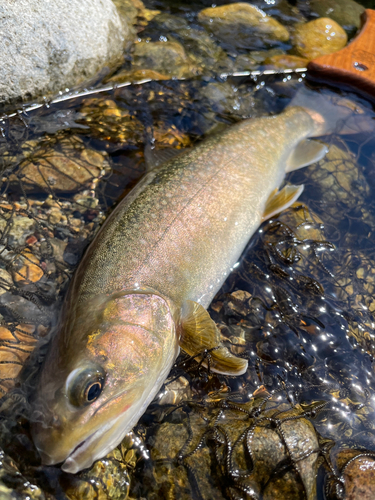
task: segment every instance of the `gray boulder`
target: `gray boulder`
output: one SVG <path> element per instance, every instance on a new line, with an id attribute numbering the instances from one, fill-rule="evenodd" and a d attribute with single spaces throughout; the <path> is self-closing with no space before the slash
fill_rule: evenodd
<path id="1" fill-rule="evenodd" d="M 0 3 L 0 103 L 30 100 L 42 95 L 51 94 L 77 85 L 92 78 L 106 66 L 114 66 L 122 60 L 125 46 L 134 36 L 132 25 L 119 15 L 112 0 L 2 0 Z"/>

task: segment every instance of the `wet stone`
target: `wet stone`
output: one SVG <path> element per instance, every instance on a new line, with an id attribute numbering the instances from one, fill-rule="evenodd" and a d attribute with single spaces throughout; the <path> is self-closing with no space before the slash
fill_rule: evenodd
<path id="1" fill-rule="evenodd" d="M 258 8 L 252 5 L 244 3 L 234 3 L 232 4 L 208 8 L 201 11 L 198 15 L 199 22 L 206 27 L 206 29 L 213 33 L 215 37 L 223 42 L 225 47 L 233 47 L 247 49 L 254 49 L 281 42 L 285 42 L 289 40 L 289 31 L 277 21 L 263 12 Z"/>
<path id="2" fill-rule="evenodd" d="M 360 21 L 361 15 L 365 9 L 363 6 L 353 0 L 310 0 L 310 6 L 312 10 L 322 17 L 328 17 L 334 20 L 346 30 L 352 32 L 360 27 L 361 19 Z"/>
<path id="3" fill-rule="evenodd" d="M 161 391 L 157 397 L 157 401 L 159 405 L 178 405 L 181 401 L 189 399 L 191 395 L 191 390 L 189 382 L 185 377 L 182 376 L 175 380 L 170 383 L 166 384 L 164 390 Z"/>
<path id="4" fill-rule="evenodd" d="M 26 239 L 34 232 L 35 228 L 35 221 L 31 218 L 25 215 L 14 215 L 10 212 L 4 212 L 0 214 L 0 231 L 3 238 L 7 236 L 8 240 L 21 244 L 25 244 Z"/>
<path id="5" fill-rule="evenodd" d="M 256 420 L 246 418 L 246 412 L 250 411 L 254 402 L 236 403 L 234 408 L 222 411 L 208 408 L 184 414 L 181 410 L 175 410 L 173 418 L 158 427 L 152 439 L 151 459 L 154 465 L 153 471 L 144 469 L 145 485 L 148 499 L 157 499 L 161 495 L 170 498 L 190 498 L 196 496 L 198 491 L 201 498 L 226 498 L 227 494 L 235 495 L 244 490 L 251 494 L 270 500 L 275 498 L 302 499 L 314 500 L 315 496 L 315 479 L 318 442 L 314 427 L 304 418 L 294 418 L 301 414 L 301 409 L 288 410 L 286 405 L 265 411 L 259 418 L 259 426 Z M 274 474 L 282 464 L 293 461 L 294 466 L 278 474 Z M 230 462 L 227 457 L 229 443 L 233 447 Z M 220 482 L 217 473 L 225 473 L 225 480 Z M 252 460 L 251 467 L 248 460 L 250 449 Z M 248 474 L 241 476 L 246 470 Z"/>
<path id="6" fill-rule="evenodd" d="M 21 296 L 11 294 L 10 292 L 6 292 L 0 296 L 0 310 L 4 311 L 3 314 L 7 313 L 14 317 L 15 320 L 22 320 L 31 322 L 37 324 L 41 323 L 44 324 L 49 321 L 47 316 L 46 318 L 46 311 L 42 307 L 38 307 L 35 303 L 28 300 Z"/>
<path id="7" fill-rule="evenodd" d="M 40 264 L 36 258 L 34 262 L 28 262 L 23 266 L 19 269 L 15 276 L 15 281 L 17 282 L 21 281 L 30 282 L 36 282 L 40 280 L 44 275 L 43 269 L 40 266 Z"/>
<path id="8" fill-rule="evenodd" d="M 65 493 L 70 500 L 82 500 L 80 499 L 94 500 L 99 498 L 115 500 L 126 500 L 128 496 L 130 480 L 126 464 L 118 449 L 113 450 L 105 459 L 95 462 L 94 466 L 87 471 L 81 473 L 77 476 L 71 475 L 67 475 L 64 486 Z"/>
<path id="9" fill-rule="evenodd" d="M 79 137 L 75 136 L 70 136 L 54 142 L 51 144 L 47 141 L 42 141 L 34 153 L 21 163 L 17 174 L 11 174 L 10 181 L 15 184 L 21 183 L 27 192 L 68 192 L 78 190 L 82 185 L 87 184 L 91 181 L 100 177 L 108 167 L 108 163 L 104 155 L 99 152 L 85 147 Z"/>
<path id="10" fill-rule="evenodd" d="M 190 26 L 186 19 L 166 13 L 163 13 L 154 18 L 155 29 L 158 33 L 167 30 L 173 34 L 173 39 L 181 43 L 187 53 L 196 66 L 202 69 L 204 73 L 211 70 L 216 74 L 221 71 L 229 71 L 232 67 L 232 62 L 224 51 L 205 30 Z M 172 36 L 168 35 L 168 40 L 172 40 Z"/>
<path id="11" fill-rule="evenodd" d="M 113 4 L 114 3 L 120 16 L 121 17 L 128 22 L 130 21 L 133 25 L 136 24 L 144 25 L 161 11 L 151 10 L 146 8 L 144 4 L 141 0 L 113 0 Z"/>
<path id="12" fill-rule="evenodd" d="M 240 117 L 251 116 L 255 106 L 255 99 L 251 92 L 245 93 L 240 91 L 233 85 L 227 82 L 220 83 L 216 82 L 212 82 L 203 87 L 199 92 L 200 99 L 203 104 L 207 103 L 207 108 L 220 115 L 236 115 Z"/>
<path id="13" fill-rule="evenodd" d="M 181 44 L 176 41 L 156 42 L 149 42 L 144 41 L 134 45 L 132 69 L 136 70 L 140 70 L 144 69 L 156 71 L 162 74 L 171 77 L 184 78 L 193 76 L 199 74 L 200 70 L 186 52 Z"/>
<path id="14" fill-rule="evenodd" d="M 170 79 L 170 75 L 166 75 L 154 70 L 144 69 L 140 69 L 136 70 L 124 70 L 117 73 L 108 80 L 110 82 L 120 83 L 129 82 L 136 82 L 149 79 L 155 81 L 166 80 Z"/>
<path id="15" fill-rule="evenodd" d="M 276 56 L 281 56 L 286 53 L 281 49 L 275 48 L 265 51 L 251 51 L 250 53 L 237 55 L 237 56 L 234 62 L 234 67 L 235 71 L 250 71 L 258 69 L 260 65 L 264 64 L 264 61 L 271 57 Z"/>
<path id="16" fill-rule="evenodd" d="M 44 493 L 40 487 L 30 482 L 21 474 L 14 461 L 10 457 L 6 456 L 2 450 L 0 450 L 0 496 L 2 500 L 23 500 L 27 499 L 34 500 L 50 500 L 50 495 Z"/>
<path id="17" fill-rule="evenodd" d="M 367 197 L 370 191 L 368 183 L 362 171 L 359 169 L 354 156 L 349 150 L 340 148 L 338 145 L 330 144 L 329 150 L 324 159 L 309 168 L 309 174 L 311 179 L 317 187 L 317 193 L 319 193 L 319 201 L 327 217 L 325 221 L 327 223 L 335 220 L 342 219 L 342 211 L 337 210 L 338 205 L 345 206 L 346 209 L 351 210 L 355 208 L 360 209 L 359 204 L 363 198 Z"/>
<path id="18" fill-rule="evenodd" d="M 273 69 L 277 70 L 288 69 L 307 68 L 306 67 L 308 63 L 308 59 L 302 57 L 285 54 L 277 55 L 266 58 L 263 63 L 266 69 Z"/>
<path id="19" fill-rule="evenodd" d="M 317 57 L 333 53 L 343 48 L 347 42 L 347 36 L 343 28 L 333 20 L 329 18 L 320 18 L 301 25 L 296 28 L 293 41 L 294 46 L 299 55 L 310 60 L 317 58 Z"/>
<path id="20" fill-rule="evenodd" d="M 79 239 L 68 243 L 64 250 L 63 256 L 63 260 L 68 264 L 72 266 L 76 266 L 79 262 L 85 248 L 86 248 L 87 244 L 86 240 Z"/>
<path id="21" fill-rule="evenodd" d="M 128 109 L 124 107 L 120 107 L 114 100 L 106 98 L 97 98 L 95 97 L 84 100 L 80 112 L 80 123 L 89 127 L 93 136 L 107 142 L 119 143 L 132 145 L 137 144 L 142 141 L 144 127 L 134 114 L 130 113 Z M 132 75 L 128 73 L 119 73 L 111 81 L 127 81 L 140 80 L 148 76 L 138 74 Z M 153 79 L 156 75 L 160 80 L 160 74 L 152 74 Z"/>
<path id="22" fill-rule="evenodd" d="M 7 291 L 12 285 L 12 278 L 11 274 L 4 269 L 0 268 L 0 295 L 1 295 Z"/>
<path id="23" fill-rule="evenodd" d="M 229 295 L 226 299 L 224 303 L 224 314 L 227 316 L 232 316 L 240 319 L 248 314 L 250 310 L 250 306 L 249 301 L 252 295 L 245 291 L 239 290 Z"/>
<path id="24" fill-rule="evenodd" d="M 332 492 L 337 490 L 337 485 L 344 496 L 345 500 L 372 500 L 374 496 L 375 486 L 375 455 L 370 452 L 355 450 L 341 450 L 336 455 L 335 460 L 341 471 L 342 484 L 336 485 L 332 479 L 328 482 L 329 488 Z"/>

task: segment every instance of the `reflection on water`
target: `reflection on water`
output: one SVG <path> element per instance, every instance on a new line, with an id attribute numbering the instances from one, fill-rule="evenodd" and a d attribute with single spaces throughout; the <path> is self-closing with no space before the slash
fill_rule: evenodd
<path id="1" fill-rule="evenodd" d="M 322 498 L 339 499 L 361 485 L 371 492 L 368 476 L 361 476 L 363 469 L 375 469 L 375 381 L 373 376 L 375 289 L 375 217 L 373 169 L 375 140 L 370 132 L 323 137 L 329 148 L 328 157 L 316 164 L 288 175 L 288 183 L 305 184 L 305 192 L 294 206 L 263 224 L 252 239 L 242 259 L 212 303 L 210 312 L 232 352 L 249 359 L 249 370 L 243 377 L 231 378 L 210 374 L 194 360 L 181 355 L 162 391 L 128 438 L 105 459 L 76 476 L 63 473 L 58 467 L 42 467 L 28 435 L 26 392 L 16 378 L 33 350 L 34 358 L 22 376 L 30 387 L 73 272 L 82 253 L 111 209 L 132 187 L 145 171 L 144 144 L 155 140 L 156 148 L 185 148 L 243 118 L 281 111 L 303 83 L 300 76 L 251 79 L 217 78 L 214 72 L 258 67 L 266 58 L 256 46 L 249 57 L 243 47 L 228 47 L 228 39 L 215 45 L 207 34 L 199 36 L 200 26 L 187 26 L 191 10 L 176 4 L 170 14 L 154 18 L 139 36 L 156 41 L 167 32 L 188 46 L 195 57 L 179 55 L 182 71 L 209 75 L 184 81 L 168 80 L 132 86 L 86 98 L 82 97 L 3 121 L 0 142 L 2 184 L 0 190 L 0 389 L 3 414 L 1 440 L 0 493 L 21 498 L 188 498 Z M 269 3 L 267 10 L 286 26 L 292 26 L 306 11 L 289 6 L 278 10 Z M 284 40 L 262 46 L 269 57 L 289 48 Z M 371 105 L 347 93 L 368 119 L 374 117 Z M 138 67 L 124 66 L 120 79 L 142 68 L 142 52 L 138 49 Z M 162 5 L 156 2 L 148 7 L 158 9 Z M 161 64 L 152 71 L 164 71 Z M 34 351 L 38 339 L 42 346 Z"/>

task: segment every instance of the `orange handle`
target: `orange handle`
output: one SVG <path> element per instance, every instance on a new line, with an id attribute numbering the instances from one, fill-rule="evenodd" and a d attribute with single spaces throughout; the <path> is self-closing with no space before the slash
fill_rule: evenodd
<path id="1" fill-rule="evenodd" d="M 362 93 L 375 99 L 375 11 L 367 8 L 361 17 L 362 27 L 359 33 L 348 46 L 335 53 L 317 58 L 308 64 L 308 76 L 313 80 L 333 82 L 342 86 L 353 86 Z"/>

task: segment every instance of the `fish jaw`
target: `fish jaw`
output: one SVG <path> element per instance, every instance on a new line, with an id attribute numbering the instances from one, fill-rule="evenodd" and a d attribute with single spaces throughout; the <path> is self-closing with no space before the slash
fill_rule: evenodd
<path id="1" fill-rule="evenodd" d="M 31 430 L 34 442 L 45 465 L 63 464 L 62 469 L 67 472 L 74 473 L 91 466 L 94 461 L 103 457 L 116 447 L 137 422 L 157 393 L 165 380 L 178 354 L 179 349 L 175 323 L 167 303 L 160 296 L 141 294 L 128 294 L 124 296 L 118 294 L 110 302 L 101 316 L 103 323 L 88 339 L 85 351 L 78 354 L 74 363 L 70 361 L 68 370 L 53 380 L 53 359 L 48 359 L 39 384 L 38 397 L 34 405 L 38 412 L 39 421 L 32 424 Z M 96 402 L 81 408 L 74 407 L 69 398 L 69 387 L 79 373 L 99 364 L 106 375 L 103 392 Z"/>

